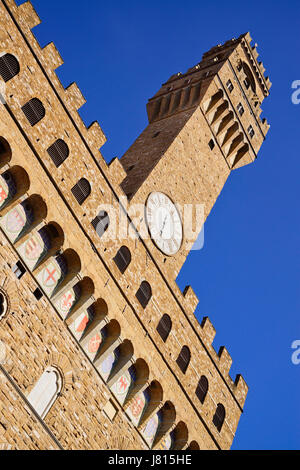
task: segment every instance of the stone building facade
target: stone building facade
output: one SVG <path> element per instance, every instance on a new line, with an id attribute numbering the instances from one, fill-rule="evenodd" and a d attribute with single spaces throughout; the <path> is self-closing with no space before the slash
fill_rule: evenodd
<path id="1" fill-rule="evenodd" d="M 171 77 L 148 103 L 149 125 L 121 159 L 114 159 L 108 166 L 99 151 L 106 139 L 97 121 L 87 128 L 77 112 L 85 101 L 75 82 L 65 89 L 54 72 L 63 62 L 53 43 L 41 48 L 31 31 L 40 21 L 30 2 L 17 6 L 13 0 L 0 0 L 0 74 L 3 87 L 0 115 L 0 449 L 230 449 L 244 405 L 248 388 L 241 374 L 233 380 L 229 375 L 232 359 L 224 346 L 217 353 L 212 345 L 216 331 L 207 317 L 199 324 L 194 315 L 198 300 L 190 285 L 181 293 L 175 280 L 201 228 L 201 223 L 188 240 L 181 226 L 181 239 L 165 249 L 149 236 L 149 214 L 132 212 L 132 208 L 144 206 L 150 194 L 165 200 L 182 221 L 182 207 L 202 203 L 204 223 L 231 171 L 255 160 L 269 127 L 260 117 L 260 106 L 271 86 L 248 33 L 211 49 L 195 67 Z M 114 233 L 114 225 L 123 228 Z"/>

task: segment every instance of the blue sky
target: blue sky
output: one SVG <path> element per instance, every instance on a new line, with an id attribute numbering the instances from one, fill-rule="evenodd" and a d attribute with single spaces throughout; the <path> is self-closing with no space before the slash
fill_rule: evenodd
<path id="1" fill-rule="evenodd" d="M 273 84 L 270 97 L 263 103 L 263 114 L 271 125 L 271 129 L 255 163 L 232 173 L 205 226 L 205 245 L 203 250 L 191 253 L 178 279 L 181 288 L 191 283 L 200 300 L 196 314 L 199 320 L 208 315 L 218 332 L 214 344 L 216 349 L 225 344 L 233 358 L 232 377 L 241 372 L 251 389 L 232 449 L 300 449 L 300 417 L 299 404 L 300 366 L 291 364 L 292 342 L 300 338 L 299 291 L 299 172 L 300 168 L 299 141 L 300 106 L 291 103 L 291 83 L 300 78 L 300 1 L 269 0 L 248 2 L 232 1 L 156 0 L 126 1 L 32 0 L 43 21 L 34 31 L 42 46 L 53 40 L 66 62 L 57 72 L 64 86 L 75 80 L 88 101 L 80 112 L 87 125 L 98 119 L 108 139 L 102 151 L 107 161 L 122 155 L 147 124 L 145 103 L 174 72 L 183 72 L 200 61 L 203 53 L 211 47 L 249 30 L 258 46 L 258 50 Z"/>

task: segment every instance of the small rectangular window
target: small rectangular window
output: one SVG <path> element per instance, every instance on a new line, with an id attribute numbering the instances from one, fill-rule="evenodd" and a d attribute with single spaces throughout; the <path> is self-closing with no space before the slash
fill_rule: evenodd
<path id="1" fill-rule="evenodd" d="M 233 91 L 234 87 L 231 81 L 232 80 L 228 80 L 226 84 L 226 86 L 230 93 Z"/>
<path id="2" fill-rule="evenodd" d="M 242 104 L 240 102 L 237 107 L 237 109 L 241 117 L 244 113 L 244 109 Z"/>
<path id="3" fill-rule="evenodd" d="M 37 288 L 33 293 L 34 297 L 39 301 L 43 296 L 43 294 L 39 288 Z"/>
<path id="4" fill-rule="evenodd" d="M 255 132 L 252 126 L 250 125 L 248 128 L 248 133 L 250 136 L 252 140 L 253 136 L 254 138 Z"/>
<path id="5" fill-rule="evenodd" d="M 214 146 L 215 148 L 215 143 L 213 139 L 212 138 L 209 142 L 209 144 L 208 144 L 211 150 L 213 150 Z"/>
<path id="6" fill-rule="evenodd" d="M 20 261 L 18 261 L 12 268 L 13 273 L 15 274 L 18 279 L 21 279 L 24 274 L 25 274 L 26 270 L 26 269 Z"/>
<path id="7" fill-rule="evenodd" d="M 246 79 L 245 77 L 244 84 L 247 90 L 250 86 L 250 82 L 247 77 Z"/>

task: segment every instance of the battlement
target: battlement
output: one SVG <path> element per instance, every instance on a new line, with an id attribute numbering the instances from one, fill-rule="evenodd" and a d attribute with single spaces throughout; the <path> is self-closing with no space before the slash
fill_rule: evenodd
<path id="1" fill-rule="evenodd" d="M 257 61 L 258 54 L 257 49 L 257 44 L 251 46 L 252 39 L 249 33 L 241 35 L 238 39 L 234 38 L 210 49 L 208 52 L 204 53 L 200 62 L 183 73 L 180 72 L 172 75 L 162 86 L 162 87 L 149 101 L 147 107 L 149 123 L 166 117 L 172 114 L 183 111 L 190 108 L 195 108 L 200 102 L 211 80 L 221 72 L 224 62 L 232 59 L 232 55 L 236 50 L 238 46 L 242 46 L 243 50 L 246 55 L 248 62 L 262 89 L 264 97 L 268 97 L 271 84 L 269 77 L 264 74 L 265 70 L 263 63 Z M 265 118 L 260 118 L 261 109 L 260 107 L 261 101 L 255 92 L 252 95 L 248 89 L 244 90 L 255 113 L 265 136 L 270 127 Z M 243 68 L 243 62 L 239 58 L 236 67 L 235 72 L 239 77 L 242 84 L 247 77 Z"/>
<path id="2" fill-rule="evenodd" d="M 51 82 L 56 91 L 69 111 L 73 116 L 80 130 L 86 138 L 89 145 L 94 152 L 99 152 L 99 149 L 106 143 L 106 138 L 98 122 L 96 121 L 92 123 L 87 127 L 77 112 L 86 102 L 81 92 L 76 83 L 71 83 L 65 90 L 55 72 L 63 64 L 63 60 L 53 41 L 42 48 L 41 48 L 34 34 L 31 30 L 40 24 L 41 20 L 30 1 L 27 1 L 17 7 L 15 0 L 6 0 L 5 3 L 19 26 L 30 47 L 36 55 L 48 78 Z M 106 164 L 100 153 L 101 159 L 101 165 L 105 168 Z"/>
<path id="3" fill-rule="evenodd" d="M 258 62 L 257 59 L 259 55 L 257 49 L 257 44 L 251 46 L 252 39 L 249 32 L 240 35 L 238 39 L 234 38 L 225 42 L 224 44 L 220 44 L 212 48 L 207 52 L 203 54 L 202 61 L 206 62 L 208 60 L 213 56 L 218 58 L 220 54 L 224 58 L 230 54 L 232 50 L 239 44 L 243 44 L 242 45 L 256 73 L 256 75 L 264 91 L 265 96 L 268 96 L 272 84 L 268 76 L 264 76 L 265 69 L 262 62 Z"/>
<path id="4" fill-rule="evenodd" d="M 230 371 L 233 361 L 227 349 L 223 345 L 217 353 L 213 345 L 216 334 L 216 330 L 208 317 L 203 317 L 201 323 L 199 323 L 195 315 L 195 311 L 199 302 L 199 300 L 191 287 L 192 286 L 187 286 L 184 290 L 183 294 L 185 303 L 184 303 L 189 319 L 200 338 L 203 341 L 216 365 L 228 384 L 229 388 L 235 396 L 242 409 L 244 406 L 248 391 L 248 387 L 241 374 L 237 374 L 234 381 L 230 375 Z"/>

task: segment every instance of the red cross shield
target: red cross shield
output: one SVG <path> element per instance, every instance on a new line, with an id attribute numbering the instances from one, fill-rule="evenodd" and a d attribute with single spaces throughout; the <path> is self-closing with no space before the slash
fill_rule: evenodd
<path id="1" fill-rule="evenodd" d="M 57 269 L 53 264 L 50 264 L 44 269 L 43 274 L 43 282 L 44 286 L 48 288 L 52 287 L 56 285 L 60 275 Z"/>

